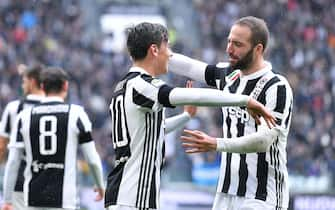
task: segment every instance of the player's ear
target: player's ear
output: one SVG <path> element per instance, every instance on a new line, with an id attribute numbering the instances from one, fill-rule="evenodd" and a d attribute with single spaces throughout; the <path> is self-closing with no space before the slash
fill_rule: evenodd
<path id="1" fill-rule="evenodd" d="M 157 56 L 159 51 L 159 49 L 157 45 L 155 44 L 151 44 L 149 48 L 150 53 L 155 56 Z"/>
<path id="2" fill-rule="evenodd" d="M 255 46 L 256 51 L 260 54 L 263 54 L 264 48 L 263 44 L 260 43 Z"/>
<path id="3" fill-rule="evenodd" d="M 63 91 L 67 92 L 69 87 L 69 82 L 67 81 L 66 80 L 63 84 L 63 88 L 62 86 L 63 90 Z"/>

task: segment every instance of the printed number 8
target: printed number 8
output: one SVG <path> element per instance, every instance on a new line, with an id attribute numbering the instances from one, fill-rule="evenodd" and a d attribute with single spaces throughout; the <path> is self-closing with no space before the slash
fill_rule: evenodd
<path id="1" fill-rule="evenodd" d="M 57 118 L 54 116 L 43 116 L 40 118 L 39 129 L 40 133 L 39 138 L 39 146 L 40 154 L 45 155 L 54 155 L 57 151 L 57 134 L 56 136 L 57 128 Z M 48 138 L 51 142 L 50 146 L 48 149 L 46 146 L 46 137 L 50 137 Z M 47 130 L 46 125 L 48 121 L 50 123 L 50 127 L 49 130 Z"/>

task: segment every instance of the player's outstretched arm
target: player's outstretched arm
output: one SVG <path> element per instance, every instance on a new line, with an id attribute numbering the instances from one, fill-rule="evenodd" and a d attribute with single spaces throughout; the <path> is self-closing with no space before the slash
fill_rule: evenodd
<path id="1" fill-rule="evenodd" d="M 168 98 L 170 104 L 175 106 L 182 105 L 212 106 L 237 106 L 244 107 L 246 106 L 251 114 L 255 119 L 257 124 L 261 123 L 260 122 L 260 117 L 263 117 L 270 128 L 275 125 L 275 119 L 273 115 L 260 103 L 251 97 L 246 95 L 235 94 L 225 93 L 221 91 L 207 88 L 173 88 L 168 91 L 161 91 L 161 96 L 158 98 Z"/>
<path id="2" fill-rule="evenodd" d="M 169 71 L 170 71 L 176 74 L 185 76 L 192 79 L 192 80 L 199 81 L 205 83 L 206 83 L 205 76 L 205 71 L 208 64 L 203 62 L 177 53 L 173 53 L 169 61 L 169 65 L 168 67 Z"/>
<path id="3" fill-rule="evenodd" d="M 168 133 L 172 131 L 185 125 L 191 118 L 191 117 L 195 116 L 195 115 L 197 111 L 197 107 L 192 105 L 185 105 L 184 107 L 184 111 L 182 114 L 176 115 L 172 117 L 165 119 L 165 133 Z M 193 87 L 192 86 L 192 81 L 187 81 L 186 87 L 189 88 Z"/>
<path id="4" fill-rule="evenodd" d="M 266 129 L 257 132 L 246 136 L 227 139 L 225 138 L 215 138 L 210 136 L 203 132 L 196 130 L 184 130 L 184 134 L 185 135 L 181 136 L 182 144 L 186 151 L 186 153 L 196 153 L 212 151 L 216 151 L 236 153 L 246 153 L 265 152 L 268 148 L 273 142 L 279 134 L 279 128 L 274 128 L 270 129 L 266 128 Z"/>

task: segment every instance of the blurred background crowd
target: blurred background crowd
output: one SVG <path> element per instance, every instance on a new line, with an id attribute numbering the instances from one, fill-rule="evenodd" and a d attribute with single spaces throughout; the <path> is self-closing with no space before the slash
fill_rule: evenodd
<path id="1" fill-rule="evenodd" d="M 270 28 L 271 38 L 266 57 L 272 62 L 275 71 L 287 77 L 293 89 L 294 95 L 294 108 L 291 129 L 287 144 L 288 166 L 293 191 L 306 192 L 334 192 L 335 164 L 335 5 L 333 0 L 255 0 L 246 2 L 242 0 L 182 0 L 178 1 L 132 0 L 117 1 L 113 0 L 57 0 L 0 0 L 0 114 L 9 101 L 16 99 L 22 95 L 20 88 L 21 80 L 17 72 L 17 65 L 21 63 L 32 65 L 36 63 L 53 66 L 62 66 L 71 76 L 70 102 L 84 105 L 93 123 L 94 131 L 93 135 L 102 160 L 105 173 L 109 172 L 113 166 L 113 150 L 110 138 L 109 102 L 114 85 L 127 71 L 131 64 L 125 49 L 113 50 L 112 40 L 117 34 L 103 32 L 100 23 L 102 15 L 115 12 L 126 13 L 158 13 L 163 16 L 170 31 L 170 39 L 173 50 L 213 64 L 227 60 L 225 50 L 226 40 L 230 27 L 235 20 L 243 16 L 252 15 L 264 18 Z M 167 136 L 167 151 L 166 168 L 163 179 L 164 188 L 182 182 L 192 186 L 202 186 L 214 190 L 220 161 L 219 153 L 210 153 L 189 156 L 185 154 L 179 142 L 180 130 Z M 222 136 L 220 109 L 208 108 L 200 108 L 197 116 L 186 125 L 190 128 L 202 129 L 212 135 Z M 170 74 L 162 79 L 176 86 L 184 86 L 187 79 Z M 84 162 L 79 161 L 79 166 L 82 174 L 86 174 L 88 169 Z M 180 113 L 182 109 L 168 110 L 168 114 Z M 83 176 L 81 181 L 84 186 L 91 181 Z M 146 8 L 141 11 L 135 8 Z M 204 85 L 196 83 L 196 87 Z"/>

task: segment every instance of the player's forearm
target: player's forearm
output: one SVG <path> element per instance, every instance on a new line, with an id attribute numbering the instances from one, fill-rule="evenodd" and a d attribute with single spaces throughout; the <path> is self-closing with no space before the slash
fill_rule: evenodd
<path id="1" fill-rule="evenodd" d="M 84 156 L 86 160 L 87 161 L 96 184 L 98 188 L 103 189 L 104 189 L 104 185 L 102 167 L 101 160 L 97 152 L 95 147 L 94 142 L 90 142 L 86 143 L 81 145 L 81 146 Z"/>
<path id="2" fill-rule="evenodd" d="M 172 105 L 186 105 L 191 104 L 189 105 L 206 106 L 247 106 L 250 96 L 236 94 L 232 94 L 224 93 L 221 91 L 212 89 L 196 88 L 173 88 L 169 94 L 169 100 Z"/>
<path id="3" fill-rule="evenodd" d="M 279 134 L 280 131 L 276 128 L 272 128 L 272 129 L 263 130 L 246 136 L 226 139 L 228 138 L 217 138 L 217 145 L 216 149 L 217 151 L 221 151 L 235 153 L 247 153 L 262 152 L 266 152 L 270 145 L 272 144 Z"/>
<path id="4" fill-rule="evenodd" d="M 190 115 L 186 112 L 183 112 L 183 113 L 166 119 L 165 122 L 165 133 L 168 133 L 174 130 L 183 126 L 191 119 Z"/>
<path id="5" fill-rule="evenodd" d="M 3 185 L 4 201 L 6 203 L 11 203 L 12 201 L 12 195 L 14 190 L 18 172 L 20 164 L 20 161 L 22 157 L 22 151 L 19 149 L 15 148 L 11 148 L 10 147 L 8 160 L 5 168 L 4 181 Z"/>
<path id="6" fill-rule="evenodd" d="M 173 53 L 173 54 L 169 61 L 169 71 L 170 71 L 176 74 L 185 76 L 192 79 L 196 81 L 204 82 L 205 84 L 205 71 L 208 64 L 205 63 L 188 57 L 177 53 Z"/>

